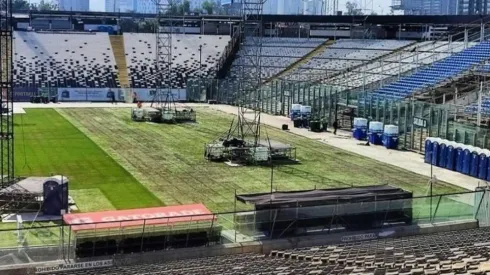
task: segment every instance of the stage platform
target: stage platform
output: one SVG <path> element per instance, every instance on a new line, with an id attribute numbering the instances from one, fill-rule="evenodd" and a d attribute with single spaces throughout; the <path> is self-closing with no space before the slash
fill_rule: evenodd
<path id="1" fill-rule="evenodd" d="M 41 213 L 33 212 L 29 212 L 31 213 L 8 214 L 2 216 L 2 222 L 9 223 L 16 223 L 17 221 L 17 215 L 21 216 L 23 222 L 40 222 L 57 221 L 61 221 L 63 216 L 59 215 L 43 215 L 41 211 Z"/>
<path id="2" fill-rule="evenodd" d="M 0 194 L 3 193 L 21 193 L 38 194 L 42 194 L 43 192 L 43 184 L 46 180 L 48 178 L 44 177 L 31 177 L 20 180 L 19 182 L 15 183 L 8 187 L 4 188 L 0 190 Z"/>

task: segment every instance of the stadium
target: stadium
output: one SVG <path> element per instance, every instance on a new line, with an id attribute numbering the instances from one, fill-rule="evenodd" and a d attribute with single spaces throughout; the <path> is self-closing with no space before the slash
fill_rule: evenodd
<path id="1" fill-rule="evenodd" d="M 48 11 L 13 12 L 11 0 L 0 1 L 1 144 L 0 211 L 0 274 L 483 274 L 490 272 L 489 219 L 490 144 L 487 136 L 490 128 L 490 47 L 489 16 L 296 16 L 262 14 L 263 1 L 245 1 L 239 15 L 171 15 L 168 1 L 157 1 L 157 14 Z M 133 22 L 149 22 L 149 31 L 127 27 Z"/>

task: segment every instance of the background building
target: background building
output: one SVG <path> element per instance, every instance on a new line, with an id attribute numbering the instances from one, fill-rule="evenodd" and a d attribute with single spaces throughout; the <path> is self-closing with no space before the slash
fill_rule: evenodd
<path id="1" fill-rule="evenodd" d="M 454 15 L 458 14 L 458 1 L 462 0 L 395 0 L 391 2 L 394 10 L 402 11 L 406 15 Z M 474 1 L 470 0 L 468 1 Z"/>
<path id="2" fill-rule="evenodd" d="M 458 13 L 464 15 L 472 15 L 481 14 L 485 15 L 490 14 L 490 0 L 459 0 L 458 7 Z"/>
<path id="3" fill-rule="evenodd" d="M 281 15 L 294 14 L 302 14 L 303 10 L 303 1 L 299 0 L 269 0 L 265 2 L 263 10 L 263 14 L 277 14 Z"/>
<path id="4" fill-rule="evenodd" d="M 133 0 L 105 0 L 105 11 L 108 12 L 122 12 L 135 11 L 135 3 L 138 2 L 149 2 L 146 0 L 135 1 Z"/>
<path id="5" fill-rule="evenodd" d="M 58 6 L 60 10 L 69 11 L 89 11 L 90 7 L 89 0 L 58 0 Z"/>

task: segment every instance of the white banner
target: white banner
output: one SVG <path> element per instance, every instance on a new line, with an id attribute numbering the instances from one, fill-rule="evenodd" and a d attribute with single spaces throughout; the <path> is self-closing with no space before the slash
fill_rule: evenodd
<path id="1" fill-rule="evenodd" d="M 101 261 L 84 262 L 76 263 L 70 263 L 48 266 L 36 267 L 36 274 L 43 274 L 56 272 L 69 271 L 85 269 L 96 268 L 107 267 L 111 267 L 113 264 L 113 260 L 105 260 Z"/>
<path id="2" fill-rule="evenodd" d="M 114 88 L 58 88 L 58 100 L 61 101 L 105 101 L 107 102 L 112 100 L 112 96 L 114 95 L 116 101 L 124 101 L 124 94 L 122 89 Z"/>
<path id="3" fill-rule="evenodd" d="M 153 100 L 157 90 L 155 89 L 137 88 L 131 89 L 132 93 L 136 93 L 136 97 L 138 101 L 143 101 L 148 102 Z M 186 95 L 186 89 L 172 89 L 173 100 L 176 101 L 185 101 L 187 100 Z"/>

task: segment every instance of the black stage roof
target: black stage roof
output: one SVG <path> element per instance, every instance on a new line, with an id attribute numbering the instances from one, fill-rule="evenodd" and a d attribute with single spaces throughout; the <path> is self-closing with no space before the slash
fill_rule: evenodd
<path id="1" fill-rule="evenodd" d="M 304 15 L 264 15 L 262 20 L 266 23 L 275 22 L 284 22 L 289 23 L 293 22 L 310 23 L 330 23 L 349 24 L 355 22 L 357 23 L 364 22 L 368 24 L 383 25 L 398 24 L 419 24 L 442 25 L 453 25 L 475 23 L 486 22 L 490 22 L 490 16 L 472 15 L 430 16 L 383 15 L 355 16 L 326 16 Z M 30 13 L 32 17 L 68 17 L 72 16 L 79 19 L 92 19 L 103 18 L 107 19 L 116 18 L 154 18 L 156 14 L 124 13 L 98 12 L 82 12 L 60 11 L 18 11 L 13 13 L 15 18 L 23 18 Z M 190 15 L 184 17 L 188 20 L 220 21 L 223 20 L 239 21 L 241 17 L 232 15 Z"/>
<path id="2" fill-rule="evenodd" d="M 370 186 L 347 188 L 319 189 L 312 190 L 281 192 L 274 192 L 272 198 L 270 193 L 261 193 L 255 194 L 237 195 L 236 199 L 241 202 L 253 204 L 257 206 L 262 206 L 293 203 L 316 202 L 322 202 L 322 204 L 335 204 L 342 203 L 363 202 L 411 198 L 412 194 L 402 189 L 388 185 L 380 185 L 376 186 Z"/>

